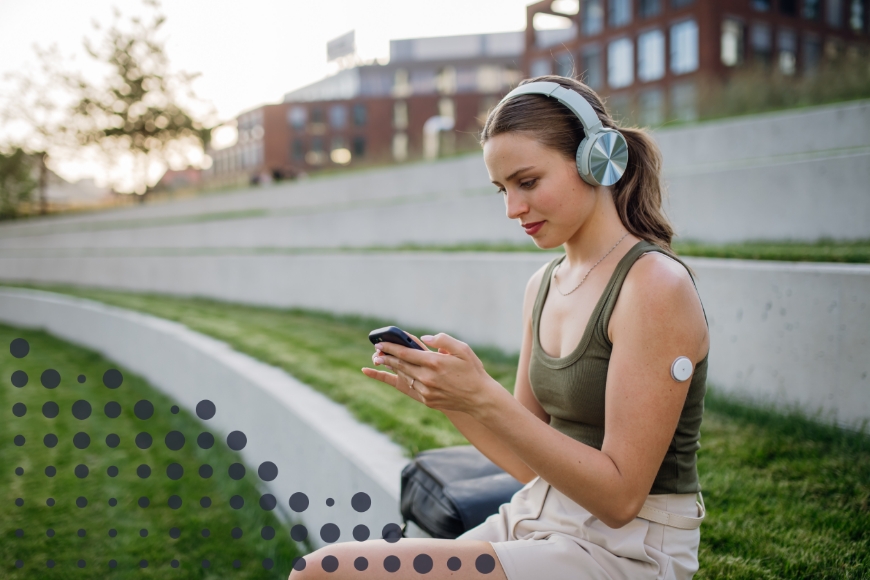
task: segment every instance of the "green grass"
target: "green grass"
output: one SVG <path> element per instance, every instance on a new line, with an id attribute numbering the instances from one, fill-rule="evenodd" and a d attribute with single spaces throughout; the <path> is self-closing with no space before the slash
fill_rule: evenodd
<path id="1" fill-rule="evenodd" d="M 700 552 L 701 570 L 695 578 L 708 579 L 807 578 L 836 579 L 870 578 L 870 439 L 865 432 L 845 431 L 794 412 L 789 413 L 750 406 L 711 391 L 707 399 L 699 456 L 699 470 L 709 514 L 703 526 Z M 145 295 L 66 287 L 57 290 L 169 318 L 227 342 L 239 350 L 280 367 L 347 406 L 358 418 L 389 434 L 410 452 L 466 442 L 444 417 L 361 375 L 359 368 L 370 363 L 371 348 L 365 334 L 386 321 L 228 304 L 203 299 Z M 507 388 L 513 387 L 517 358 L 490 349 L 475 349 L 489 372 Z"/>
<path id="2" fill-rule="evenodd" d="M 242 460 L 219 439 L 209 450 L 199 448 L 196 437 L 209 427 L 183 408 L 176 415 L 170 412 L 173 401 L 121 367 L 124 379 L 121 387 L 111 390 L 102 385 L 104 371 L 118 366 L 97 354 L 40 332 L 0 326 L 0 406 L 2 410 L 0 458 L 3 505 L 0 509 L 0 577 L 11 579 L 100 578 L 285 578 L 294 557 L 308 551 L 306 546 L 297 546 L 273 513 L 259 508 L 256 470 L 248 467 L 246 476 L 237 482 L 227 475 L 228 466 Z M 14 358 L 8 350 L 11 340 L 21 337 L 30 343 L 30 353 L 23 359 Z M 62 378 L 59 386 L 51 391 L 39 384 L 44 369 L 56 369 Z M 164 443 L 165 434 L 176 429 L 187 439 L 179 451 L 170 451 Z M 134 415 L 134 405 L 144 399 L 154 405 L 154 416 L 144 421 Z M 70 412 L 77 400 L 89 401 L 93 414 L 81 421 Z M 141 431 L 153 435 L 153 445 L 142 450 L 133 442 Z M 13 387 L 10 376 L 21 369 L 30 377 L 24 388 Z M 120 402 L 122 414 L 112 420 L 103 411 L 108 401 Z M 185 474 L 175 482 L 166 475 L 167 465 L 182 464 Z M 55 419 L 44 416 L 41 408 L 48 401 L 56 401 L 60 411 Z M 89 433 L 91 445 L 79 450 L 72 442 L 77 432 Z M 263 526 L 272 526 L 278 534 L 270 542 L 260 538 Z M 246 505 L 237 511 L 227 503 L 233 495 L 243 496 Z M 176 511 L 167 505 L 170 495 L 180 495 L 184 503 Z M 212 465 L 214 474 L 206 480 L 198 475 L 200 465 Z M 42 442 L 48 432 L 56 435 L 59 443 L 51 449 Z M 120 437 L 120 445 L 111 449 L 104 440 L 112 432 Z M 26 405 L 26 413 L 18 418 L 12 410 L 16 402 Z M 74 472 L 78 464 L 87 466 L 89 473 L 82 479 Z M 140 465 L 150 466 L 150 476 L 142 479 L 137 472 Z M 243 530 L 242 539 L 233 540 L 230 533 L 235 526 Z M 210 497 L 213 505 L 206 509 L 200 506 L 200 497 Z M 181 530 L 179 539 L 171 539 L 168 531 L 175 526 Z M 275 563 L 270 572 L 264 569 L 262 561 L 270 557 Z M 149 497 L 150 505 L 144 509 L 137 504 L 140 497 Z M 26 438 L 22 447 L 12 444 L 18 434 Z M 48 478 L 45 467 L 54 465 L 57 474 Z M 87 498 L 86 507 L 76 507 L 77 497 Z M 108 467 L 117 466 L 118 475 L 109 477 Z M 238 558 L 243 565 L 236 571 L 231 563 Z M 14 504 L 15 497 L 25 500 L 21 508 Z M 178 569 L 171 568 L 173 558 L 181 562 Z M 108 561 L 117 560 L 117 568 L 110 570 Z M 140 568 L 139 560 L 148 560 L 148 568 Z M 109 506 L 108 499 L 117 498 L 117 506 Z M 211 566 L 204 570 L 202 560 L 210 560 Z M 14 565 L 17 559 L 25 564 L 20 570 Z M 52 508 L 46 504 L 48 497 L 56 501 Z M 55 568 L 46 567 L 48 559 L 54 560 Z M 116 537 L 109 537 L 110 528 L 118 531 Z M 83 570 L 77 566 L 80 559 L 87 564 Z M 207 539 L 201 534 L 206 528 L 211 532 Z M 85 383 L 78 383 L 77 376 L 84 375 Z"/>

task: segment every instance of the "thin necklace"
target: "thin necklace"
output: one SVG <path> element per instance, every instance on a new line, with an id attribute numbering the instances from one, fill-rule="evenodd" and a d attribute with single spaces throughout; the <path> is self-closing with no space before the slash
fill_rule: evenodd
<path id="1" fill-rule="evenodd" d="M 578 284 L 573 289 L 566 293 L 562 293 L 555 281 L 556 272 L 562 264 L 561 260 L 557 265 L 553 273 L 553 282 L 556 289 L 562 296 L 567 296 L 579 288 L 594 268 L 615 249 L 628 234 L 627 231 L 606 254 L 603 255 L 586 273 Z"/>

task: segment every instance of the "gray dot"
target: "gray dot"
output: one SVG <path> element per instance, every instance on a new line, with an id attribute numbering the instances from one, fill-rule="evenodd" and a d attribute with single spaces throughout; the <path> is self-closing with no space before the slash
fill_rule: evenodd
<path id="1" fill-rule="evenodd" d="M 50 401 L 43 404 L 42 411 L 43 415 L 47 418 L 52 419 L 58 416 L 59 412 L 59 407 L 57 403 Z"/>
<path id="2" fill-rule="evenodd" d="M 261 531 L 261 537 L 265 540 L 272 540 L 275 536 L 275 531 L 273 527 L 269 526 L 264 526 Z"/>
<path id="3" fill-rule="evenodd" d="M 25 386 L 28 382 L 29 378 L 26 372 L 21 370 L 17 370 L 12 373 L 11 377 L 11 381 L 13 385 L 17 388 L 21 388 Z"/>
<path id="4" fill-rule="evenodd" d="M 107 470 L 107 474 L 111 477 L 115 477 L 118 475 L 119 471 L 117 467 L 115 466 L 110 466 Z"/>
<path id="5" fill-rule="evenodd" d="M 145 498 L 144 496 L 139 498 L 138 503 L 139 507 L 143 508 L 147 508 L 150 504 L 150 500 L 146 497 Z"/>
<path id="6" fill-rule="evenodd" d="M 354 561 L 354 566 L 356 570 L 361 571 L 365 571 L 368 567 L 368 561 L 365 557 L 359 556 Z"/>
<path id="7" fill-rule="evenodd" d="M 77 376 L 77 379 L 78 383 L 82 384 L 86 382 L 86 378 L 85 375 L 81 374 Z"/>
<path id="8" fill-rule="evenodd" d="M 55 504 L 56 503 L 54 499 L 52 498 L 48 498 L 46 501 L 46 505 L 50 507 L 53 507 Z"/>
<path id="9" fill-rule="evenodd" d="M 273 462 L 267 461 L 262 463 L 261 463 L 258 469 L 258 474 L 261 480 L 266 481 L 272 481 L 277 478 L 278 472 L 278 468 Z"/>
<path id="10" fill-rule="evenodd" d="M 88 501 L 85 497 L 81 496 L 76 499 L 76 503 L 77 507 L 82 508 L 86 507 L 88 505 Z"/>
<path id="11" fill-rule="evenodd" d="M 110 498 L 108 501 L 108 505 L 111 507 L 116 507 L 118 502 L 116 498 Z"/>
<path id="12" fill-rule="evenodd" d="M 177 495 L 171 495 L 168 500 L 168 506 L 172 509 L 179 509 L 182 505 L 182 499 Z"/>
<path id="13" fill-rule="evenodd" d="M 145 464 L 140 464 L 137 469 L 137 474 L 140 478 L 145 479 L 151 476 L 151 469 L 149 465 Z"/>
<path id="14" fill-rule="evenodd" d="M 321 565 L 323 570 L 329 573 L 335 572 L 338 568 L 339 561 L 335 556 L 329 555 L 322 558 Z"/>
<path id="15" fill-rule="evenodd" d="M 116 448 L 120 443 L 120 437 L 116 434 L 108 434 L 105 440 L 107 446 L 111 448 Z"/>
<path id="16" fill-rule="evenodd" d="M 332 507 L 335 503 L 335 500 L 332 498 L 327 498 L 325 502 L 328 507 Z"/>
<path id="17" fill-rule="evenodd" d="M 84 420 L 91 416 L 92 410 L 90 403 L 84 400 L 79 400 L 72 404 L 72 413 L 75 418 L 79 420 Z"/>
<path id="18" fill-rule="evenodd" d="M 25 404 L 18 402 L 13 405 L 12 410 L 14 416 L 18 417 L 22 417 L 27 413 L 27 408 Z"/>
<path id="19" fill-rule="evenodd" d="M 48 529 L 46 532 L 46 536 L 50 538 L 55 536 L 55 531 L 52 529 Z"/>
<path id="20" fill-rule="evenodd" d="M 53 389 L 59 386 L 61 379 L 60 375 L 57 370 L 51 369 L 46 369 L 41 375 L 41 383 L 45 388 L 49 389 Z"/>
<path id="21" fill-rule="evenodd" d="M 231 537 L 234 539 L 239 539 L 243 536 L 243 532 L 240 527 L 239 529 L 238 527 L 234 527 L 231 531 Z"/>
<path id="22" fill-rule="evenodd" d="M 244 465 L 238 463 L 234 463 L 229 466 L 228 471 L 228 475 L 234 480 L 239 480 L 244 478 L 246 471 Z"/>
<path id="23" fill-rule="evenodd" d="M 292 527 L 290 533 L 292 539 L 297 542 L 302 542 L 308 537 L 308 533 L 307 529 L 304 525 L 298 524 Z"/>
<path id="24" fill-rule="evenodd" d="M 233 568 L 238 569 L 241 567 L 241 561 L 237 559 L 232 561 Z"/>
<path id="25" fill-rule="evenodd" d="M 139 533 L 140 537 L 144 538 L 148 536 L 148 530 L 143 528 L 144 529 L 140 529 Z"/>
<path id="26" fill-rule="evenodd" d="M 200 419 L 204 420 L 208 420 L 212 418 L 216 413 L 216 409 L 215 404 L 208 400 L 202 400 L 197 404 L 196 409 L 196 414 Z"/>
<path id="27" fill-rule="evenodd" d="M 183 468 L 180 464 L 176 463 L 171 463 L 167 468 L 166 472 L 168 477 L 172 480 L 178 480 L 182 477 L 184 472 Z"/>
<path id="28" fill-rule="evenodd" d="M 300 513 L 304 511 L 308 508 L 309 504 L 309 499 L 304 493 L 300 492 L 295 492 L 289 499 L 289 505 L 294 512 Z"/>
<path id="29" fill-rule="evenodd" d="M 55 566 L 55 562 L 51 559 L 50 559 L 46 561 L 46 565 L 48 568 L 52 568 Z"/>
<path id="30" fill-rule="evenodd" d="M 178 560 L 174 559 L 170 562 L 171 567 L 174 568 L 178 568 L 180 564 Z"/>
<path id="31" fill-rule="evenodd" d="M 182 449 L 185 443 L 185 437 L 181 432 L 177 431 L 170 431 L 165 438 L 165 443 L 168 449 L 175 451 Z"/>
<path id="32" fill-rule="evenodd" d="M 113 538 L 117 536 L 117 530 L 115 529 L 111 529 L 108 531 L 108 535 Z"/>
<path id="33" fill-rule="evenodd" d="M 85 560 L 81 559 L 79 561 L 78 559 L 77 566 L 80 568 L 84 568 L 86 567 L 86 563 Z"/>
<path id="34" fill-rule="evenodd" d="M 213 469 L 209 464 L 205 464 L 199 467 L 199 474 L 201 478 L 206 479 L 210 478 L 213 474 Z"/>
<path id="35" fill-rule="evenodd" d="M 277 500 L 274 495 L 270 494 L 265 494 L 260 497 L 259 504 L 262 509 L 266 511 L 270 511 L 274 509 L 277 505 Z"/>
<path id="36" fill-rule="evenodd" d="M 13 440 L 14 444 L 19 447 L 24 445 L 26 441 L 25 437 L 22 435 L 16 435 Z"/>
<path id="37" fill-rule="evenodd" d="M 179 408 L 177 405 L 172 405 L 174 406 L 171 406 L 170 410 L 172 414 L 178 414 L 180 409 Z"/>
<path id="38" fill-rule="evenodd" d="M 57 469 L 53 466 L 48 466 L 45 468 L 45 472 L 46 476 L 50 477 L 54 477 L 56 474 Z"/>
<path id="39" fill-rule="evenodd" d="M 327 523 L 321 527 L 320 536 L 323 541 L 327 543 L 334 543 L 339 539 L 340 535 L 340 531 L 337 525 L 333 523 Z"/>
<path id="40" fill-rule="evenodd" d="M 204 537 L 206 538 L 210 536 L 210 530 L 206 529 L 203 529 L 201 532 L 202 537 Z"/>
<path id="41" fill-rule="evenodd" d="M 267 570 L 271 570 L 274 566 L 274 562 L 271 558 L 267 558 L 263 560 L 262 564 L 263 568 Z"/>
<path id="42" fill-rule="evenodd" d="M 84 529 L 80 529 L 77 531 L 77 535 L 82 538 L 86 536 L 86 530 Z"/>
<path id="43" fill-rule="evenodd" d="M 461 567 L 461 562 L 460 558 L 454 556 L 448 559 L 447 564 L 448 569 L 452 571 L 458 571 Z"/>
<path id="44" fill-rule="evenodd" d="M 181 532 L 179 528 L 175 527 L 174 527 L 170 529 L 169 534 L 172 539 L 178 539 L 180 536 Z"/>
<path id="45" fill-rule="evenodd" d="M 227 437 L 227 444 L 230 449 L 235 451 L 239 451 L 245 448 L 247 441 L 245 434 L 240 431 L 232 431 Z"/>
<path id="46" fill-rule="evenodd" d="M 45 447 L 51 448 L 55 447 L 58 442 L 58 437 L 54 434 L 47 434 L 43 439 Z"/>
<path id="47" fill-rule="evenodd" d="M 22 467 L 17 467 L 15 470 L 16 475 L 20 476 L 24 474 L 24 471 Z"/>
<path id="48" fill-rule="evenodd" d="M 304 557 L 296 557 L 293 561 L 292 566 L 294 570 L 300 571 L 304 570 L 306 566 L 306 562 Z"/>
<path id="49" fill-rule="evenodd" d="M 81 449 L 86 449 L 90 444 L 90 438 L 88 434 L 83 432 L 78 432 L 73 438 L 73 443 L 76 448 Z"/>
<path id="50" fill-rule="evenodd" d="M 201 564 L 203 568 L 209 568 L 210 566 L 210 561 L 206 559 L 202 560 Z"/>
<path id="51" fill-rule="evenodd" d="M 111 568 L 116 568 L 117 566 L 117 561 L 113 559 L 111 559 L 110 561 L 109 559 L 108 566 Z"/>
<path id="52" fill-rule="evenodd" d="M 109 369 L 104 373 L 103 378 L 103 382 L 106 387 L 110 389 L 116 389 L 121 386 L 123 381 L 123 377 L 121 373 L 116 369 Z"/>
<path id="53" fill-rule="evenodd" d="M 148 566 L 148 561 L 144 559 L 141 559 L 139 563 L 140 568 L 147 568 Z"/>
<path id="54" fill-rule="evenodd" d="M 432 570 L 433 566 L 433 560 L 429 555 L 425 554 L 419 554 L 414 558 L 413 563 L 413 567 L 415 571 L 421 574 L 427 574 Z"/>
<path id="55" fill-rule="evenodd" d="M 214 444 L 214 438 L 212 434 L 208 432 L 202 432 L 197 438 L 197 443 L 200 448 L 205 449 L 210 449 Z"/>
<path id="56" fill-rule="evenodd" d="M 20 537 L 19 538 L 23 537 L 24 533 L 23 529 L 16 529 L 15 533 L 16 537 Z"/>
<path id="57" fill-rule="evenodd" d="M 147 449 L 151 446 L 153 441 L 152 437 L 149 433 L 145 432 L 141 432 L 136 436 L 135 443 L 138 448 L 143 449 Z"/>
<path id="58" fill-rule="evenodd" d="M 475 566 L 478 572 L 484 574 L 488 574 L 492 572 L 495 568 L 495 560 L 491 555 L 487 554 L 480 554 L 477 558 L 475 562 Z"/>
<path id="59" fill-rule="evenodd" d="M 81 479 L 86 478 L 89 474 L 89 470 L 87 466 L 83 464 L 78 464 L 75 468 L 74 472 L 76 476 Z"/>
<path id="60" fill-rule="evenodd" d="M 388 523 L 382 530 L 382 538 L 389 543 L 394 543 L 398 541 L 402 536 L 402 532 L 401 528 L 398 524 L 392 523 Z"/>
<path id="61" fill-rule="evenodd" d="M 154 410 L 154 406 L 150 401 L 144 400 L 139 400 L 134 406 L 134 413 L 137 418 L 141 420 L 145 420 L 149 419 L 153 416 Z"/>
<path id="62" fill-rule="evenodd" d="M 401 563 L 398 557 L 394 555 L 390 555 L 385 558 L 383 564 L 386 571 L 393 573 L 399 570 Z"/>
<path id="63" fill-rule="evenodd" d="M 370 531 L 368 527 L 362 524 L 356 525 L 353 530 L 353 535 L 354 539 L 361 542 L 367 540 L 370 536 Z"/>
<path id="64" fill-rule="evenodd" d="M 210 498 L 206 496 L 201 498 L 200 503 L 201 507 L 204 508 L 208 508 L 211 506 L 212 502 Z"/>
<path id="65" fill-rule="evenodd" d="M 120 403 L 113 401 L 109 401 L 104 407 L 104 412 L 107 417 L 113 419 L 119 417 L 122 409 Z"/>
<path id="66" fill-rule="evenodd" d="M 20 560 L 16 560 L 15 565 L 18 569 L 23 568 L 24 564 L 24 562 Z"/>
<path id="67" fill-rule="evenodd" d="M 244 499 L 239 495 L 235 495 L 230 498 L 229 504 L 232 508 L 237 510 L 242 508 L 244 505 Z"/>
<path id="68" fill-rule="evenodd" d="M 29 352 L 30 348 L 28 341 L 22 338 L 16 338 L 11 341 L 10 346 L 10 352 L 14 358 L 22 358 L 26 357 Z"/>

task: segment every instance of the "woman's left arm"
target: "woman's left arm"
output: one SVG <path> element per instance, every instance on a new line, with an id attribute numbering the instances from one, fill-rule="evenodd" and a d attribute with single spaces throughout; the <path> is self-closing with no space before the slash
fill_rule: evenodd
<path id="1" fill-rule="evenodd" d="M 533 415 L 492 379 L 482 379 L 474 367 L 477 360 L 469 347 L 445 335 L 439 335 L 428 344 L 445 348 L 450 355 L 415 351 L 385 344 L 387 363 L 424 383 L 418 387 L 428 407 L 461 410 L 487 427 L 536 473 L 610 527 L 618 528 L 633 520 L 644 503 L 676 429 L 691 381 L 677 382 L 670 377 L 670 364 L 679 356 L 688 356 L 695 364 L 702 359 L 707 347 L 707 333 L 700 302 L 687 272 L 680 264 L 657 253 L 641 257 L 631 269 L 622 289 L 609 326 L 613 347 L 608 372 L 605 400 L 605 438 L 600 451 L 560 433 Z"/>

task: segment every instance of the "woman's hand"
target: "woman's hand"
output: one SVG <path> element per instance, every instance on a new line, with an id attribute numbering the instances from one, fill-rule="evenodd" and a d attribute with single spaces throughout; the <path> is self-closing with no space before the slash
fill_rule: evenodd
<path id="1" fill-rule="evenodd" d="M 363 369 L 364 374 L 388 384 L 432 408 L 443 411 L 448 410 L 465 412 L 473 415 L 492 399 L 491 390 L 496 387 L 503 390 L 486 372 L 481 362 L 468 345 L 443 333 L 433 336 L 423 336 L 422 340 L 410 335 L 414 340 L 424 348 L 428 345 L 437 348 L 437 353 L 429 350 L 420 351 L 392 343 L 382 342 L 376 345 L 377 352 L 373 356 L 374 365 L 383 364 L 398 374 L 394 374 L 367 368 Z"/>

